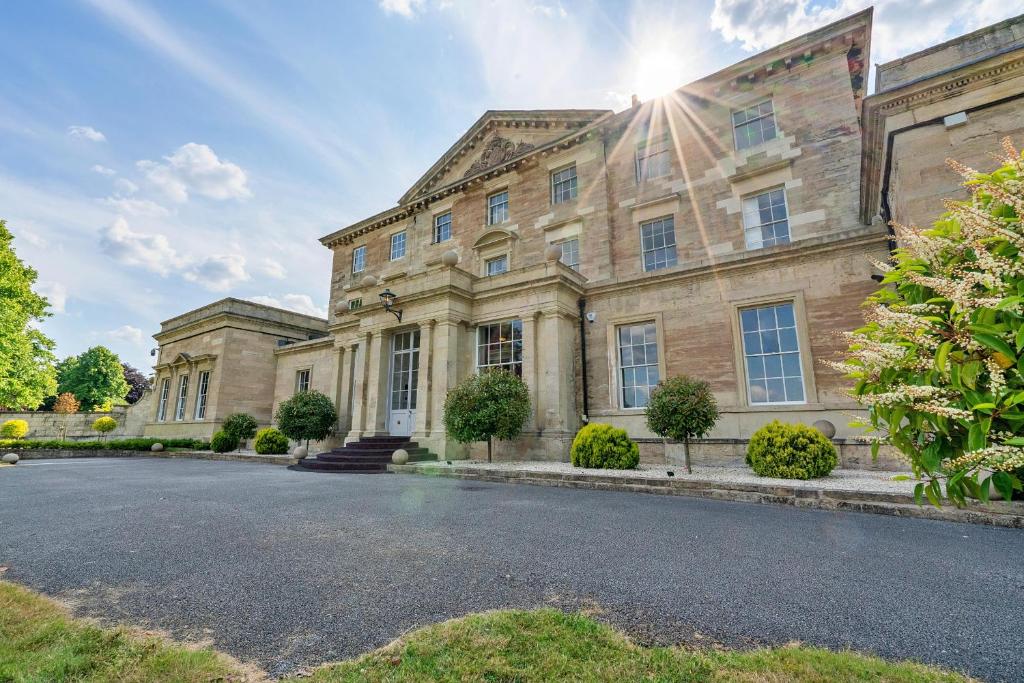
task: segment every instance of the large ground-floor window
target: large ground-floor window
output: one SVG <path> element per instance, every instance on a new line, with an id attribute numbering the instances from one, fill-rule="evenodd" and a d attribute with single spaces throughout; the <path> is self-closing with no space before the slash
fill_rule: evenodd
<path id="1" fill-rule="evenodd" d="M 522 377 L 522 356 L 523 348 L 521 320 L 516 319 L 478 326 L 477 339 L 477 370 L 481 373 L 497 368 L 510 371 L 518 376 Z"/>
<path id="2" fill-rule="evenodd" d="M 740 316 L 750 404 L 783 403 L 805 403 L 805 394 L 799 344 L 793 302 L 786 302 L 777 304 L 741 309 Z"/>
<path id="3" fill-rule="evenodd" d="M 657 329 L 654 321 L 629 325 L 624 325 L 617 328 L 617 336 L 620 382 L 620 399 L 622 408 L 642 408 L 648 405 L 651 389 L 657 385 L 659 380 L 659 367 L 657 341 Z"/>

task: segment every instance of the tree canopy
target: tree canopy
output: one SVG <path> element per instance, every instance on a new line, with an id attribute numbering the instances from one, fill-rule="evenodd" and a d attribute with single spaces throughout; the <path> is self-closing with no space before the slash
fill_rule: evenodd
<path id="1" fill-rule="evenodd" d="M 122 365 L 124 377 L 129 386 L 129 392 L 124 398 L 125 402 L 130 405 L 135 403 L 140 400 L 146 390 L 150 385 L 150 381 L 141 371 L 129 364 L 123 362 Z"/>
<path id="2" fill-rule="evenodd" d="M 691 471 L 689 448 L 689 439 L 694 438 L 702 438 L 711 432 L 719 417 L 717 404 L 708 382 L 681 376 L 671 378 L 660 384 L 651 392 L 650 400 L 645 412 L 648 428 L 654 433 L 660 436 L 682 442 L 684 446 L 684 464 L 687 472 Z"/>
<path id="3" fill-rule="evenodd" d="M 97 345 L 76 356 L 69 357 L 60 363 L 58 369 L 58 393 L 72 393 L 80 402 L 81 410 L 90 411 L 99 408 L 109 409 L 113 404 L 123 404 L 131 389 L 124 375 L 124 369 L 117 355 L 105 347 Z"/>
<path id="4" fill-rule="evenodd" d="M 488 460 L 491 460 L 491 439 L 514 440 L 520 433 L 530 414 L 530 400 L 528 388 L 523 380 L 510 372 L 496 370 L 472 376 L 449 391 L 444 403 L 444 422 L 448 435 L 460 443 L 486 441 L 488 446 Z"/>
<path id="5" fill-rule="evenodd" d="M 275 416 L 280 431 L 292 440 L 301 441 L 322 440 L 331 434 L 337 419 L 337 414 L 333 404 L 327 396 L 319 392 L 311 390 L 298 393 L 281 403 Z"/>
<path id="6" fill-rule="evenodd" d="M 49 317 L 47 299 L 33 291 L 38 273 L 19 259 L 12 246 L 13 237 L 4 220 L 0 219 L 0 408 L 17 409 L 38 407 L 45 397 L 56 392 L 55 358 L 53 352 L 56 344 L 34 325 Z"/>

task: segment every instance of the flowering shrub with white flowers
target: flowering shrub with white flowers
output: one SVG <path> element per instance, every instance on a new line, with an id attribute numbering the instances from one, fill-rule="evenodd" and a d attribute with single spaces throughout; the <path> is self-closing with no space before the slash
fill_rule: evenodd
<path id="1" fill-rule="evenodd" d="M 1021 488 L 1024 475 L 1024 252 L 1024 157 L 1005 139 L 1001 169 L 983 174 L 951 160 L 948 164 L 963 176 L 972 197 L 966 201 L 946 201 L 947 213 L 929 229 L 894 225 L 900 245 L 891 264 L 874 264 L 885 273 L 881 289 L 866 301 L 865 326 L 847 335 L 850 347 L 843 362 L 831 364 L 857 381 L 852 395 L 868 409 L 873 455 L 881 444 L 891 444 L 909 459 L 914 474 L 921 479 L 914 493 L 919 505 L 925 497 L 938 507 L 944 496 L 960 507 L 968 496 L 987 502 L 992 487 L 1007 501 Z"/>

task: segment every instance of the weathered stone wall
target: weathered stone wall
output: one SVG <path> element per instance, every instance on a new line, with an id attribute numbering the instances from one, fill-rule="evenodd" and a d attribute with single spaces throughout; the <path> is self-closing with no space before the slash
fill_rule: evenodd
<path id="1" fill-rule="evenodd" d="M 49 412 L 16 412 L 0 411 L 0 424 L 9 420 L 16 419 L 26 420 L 30 426 L 26 439 L 57 439 L 61 437 L 63 427 L 66 423 L 66 438 L 70 440 L 95 440 L 104 436 L 91 429 L 92 424 L 100 417 L 109 416 L 117 420 L 118 426 L 114 431 L 106 433 L 105 439 L 141 436 L 141 431 L 137 421 L 130 420 L 128 408 L 116 407 L 109 413 L 91 412 L 64 414 Z"/>

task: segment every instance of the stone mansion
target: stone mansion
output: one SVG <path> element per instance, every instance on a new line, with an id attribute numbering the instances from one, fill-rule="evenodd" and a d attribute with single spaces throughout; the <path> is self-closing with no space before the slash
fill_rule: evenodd
<path id="1" fill-rule="evenodd" d="M 330 395 L 338 410 L 337 443 L 375 435 L 409 435 L 443 458 L 479 454 L 446 438 L 442 417 L 446 391 L 474 372 L 502 367 L 522 376 L 532 392 L 532 414 L 521 440 L 496 445 L 496 457 L 567 460 L 572 438 L 586 420 L 622 426 L 641 443 L 644 459 L 658 459 L 662 451 L 645 427 L 644 406 L 658 380 L 684 374 L 711 382 L 723 416 L 697 457 L 736 457 L 753 431 L 768 421 L 831 422 L 846 456 L 864 458 L 850 438 L 848 382 L 818 360 L 834 358 L 843 345 L 833 332 L 861 325 L 860 302 L 877 287 L 871 260 L 886 261 L 892 248 L 888 220 L 927 223 L 942 210 L 938 198 L 962 195 L 958 177 L 943 168 L 946 156 L 985 168 L 1001 137 L 1024 133 L 1024 16 L 1009 20 L 877 67 L 875 94 L 867 96 L 872 12 L 867 10 L 768 50 L 654 100 L 618 112 L 595 109 L 488 111 L 404 193 L 395 206 L 320 238 L 333 257 L 328 320 L 229 298 L 167 320 L 155 336 L 159 346 L 154 389 L 144 403 L 147 436 L 209 436 L 228 413 L 246 411 L 268 425 L 280 401 L 309 388 Z"/>

